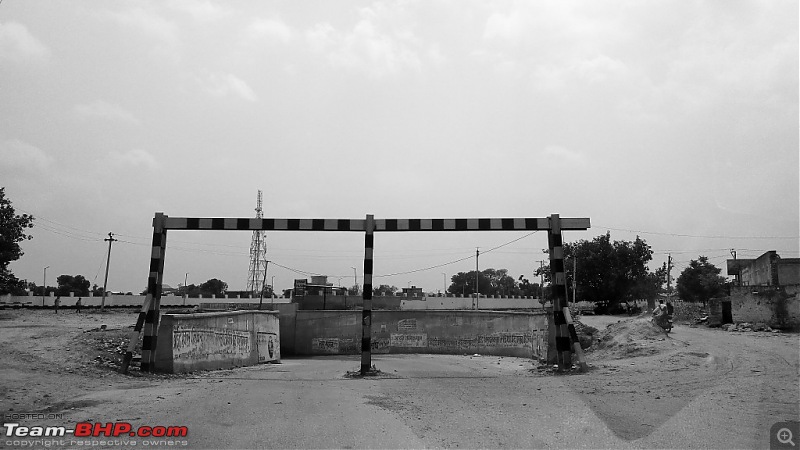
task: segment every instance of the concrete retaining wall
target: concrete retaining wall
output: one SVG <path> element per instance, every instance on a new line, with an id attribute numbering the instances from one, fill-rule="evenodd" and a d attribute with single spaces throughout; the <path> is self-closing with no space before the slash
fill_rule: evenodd
<path id="1" fill-rule="evenodd" d="M 202 303 L 212 302 L 230 304 L 243 303 L 258 305 L 260 298 L 250 298 L 223 297 L 213 298 L 209 296 L 204 298 L 195 298 L 189 297 L 184 300 L 182 296 L 165 295 L 161 297 L 160 306 L 165 307 L 179 307 L 184 306 L 189 307 L 198 306 Z M 42 296 L 16 296 L 6 295 L 0 297 L 0 306 L 10 306 L 17 305 L 31 307 L 53 307 L 56 295 L 45 296 L 43 301 Z M 146 297 L 142 295 L 107 295 L 105 303 L 106 307 L 141 307 Z M 102 296 L 62 296 L 60 300 L 62 309 L 73 307 L 80 297 L 83 307 L 100 307 Z M 264 304 L 278 304 L 289 303 L 292 299 L 284 298 L 264 298 Z"/>
<path id="2" fill-rule="evenodd" d="M 539 300 L 534 298 L 512 297 L 481 297 L 477 300 L 473 297 L 428 297 L 424 300 L 404 299 L 400 302 L 400 310 L 490 310 L 523 309 L 539 310 L 543 311 L 543 307 Z"/>
<path id="3" fill-rule="evenodd" d="M 198 370 L 210 370 L 253 365 L 259 363 L 280 361 L 280 332 L 277 312 L 267 311 L 231 311 L 222 312 L 191 314 L 166 314 L 162 315 L 158 333 L 155 367 L 157 371 L 172 373 L 192 372 Z"/>
<path id="4" fill-rule="evenodd" d="M 537 358 L 546 354 L 547 330 L 546 315 L 542 312 L 439 311 L 372 311 L 372 352 L 377 353 L 402 353 L 485 354 Z M 356 354 L 361 353 L 361 311 L 296 311 L 294 329 L 294 348 L 283 347 L 282 351 L 300 355 Z M 281 322 L 286 317 L 282 313 Z"/>
<path id="5" fill-rule="evenodd" d="M 730 295 L 732 318 L 735 323 L 747 322 L 754 323 L 764 323 L 772 328 L 789 329 L 800 329 L 800 286 L 794 285 L 792 286 L 749 286 L 733 287 Z"/>

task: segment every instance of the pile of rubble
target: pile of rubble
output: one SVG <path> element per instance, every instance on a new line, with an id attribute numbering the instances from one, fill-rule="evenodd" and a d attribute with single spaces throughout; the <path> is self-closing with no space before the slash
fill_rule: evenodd
<path id="1" fill-rule="evenodd" d="M 577 318 L 574 322 L 574 326 L 582 349 L 585 350 L 591 347 L 592 343 L 599 331 L 598 329 L 583 323 Z"/>
<path id="2" fill-rule="evenodd" d="M 764 323 L 753 323 L 743 322 L 741 323 L 729 323 L 721 325 L 721 329 L 725 331 L 736 332 L 749 332 L 753 331 L 760 332 L 768 332 L 777 333 L 781 331 L 773 329 Z"/>

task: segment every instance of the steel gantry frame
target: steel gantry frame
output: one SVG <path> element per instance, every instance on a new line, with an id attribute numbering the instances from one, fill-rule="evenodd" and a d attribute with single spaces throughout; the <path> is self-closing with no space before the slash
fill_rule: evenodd
<path id="1" fill-rule="evenodd" d="M 579 342 L 567 307 L 562 230 L 585 230 L 590 228 L 590 218 L 561 218 L 557 213 L 543 218 L 473 218 L 439 219 L 375 219 L 373 215 L 366 215 L 366 219 L 314 219 L 170 217 L 158 211 L 153 220 L 153 238 L 146 296 L 132 334 L 121 368 L 122 373 L 127 372 L 136 345 L 143 331 L 142 344 L 141 370 L 148 373 L 154 369 L 159 319 L 167 230 L 230 230 L 253 231 L 328 231 L 365 232 L 365 254 L 364 259 L 361 364 L 361 374 L 367 373 L 371 367 L 372 285 L 374 236 L 375 232 L 452 231 L 547 231 L 553 290 L 553 323 L 556 333 L 550 333 L 550 347 L 555 346 L 557 354 L 556 361 L 560 369 L 570 368 L 572 351 L 578 355 L 582 368 L 585 368 Z"/>

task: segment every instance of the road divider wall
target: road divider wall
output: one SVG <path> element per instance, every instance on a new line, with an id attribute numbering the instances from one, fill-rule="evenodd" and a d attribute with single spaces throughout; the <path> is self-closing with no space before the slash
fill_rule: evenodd
<path id="1" fill-rule="evenodd" d="M 458 310 L 438 311 L 429 310 L 425 311 L 372 311 L 372 326 L 371 347 L 372 353 L 481 354 L 539 358 L 545 356 L 547 341 L 547 319 L 544 312 L 465 311 Z M 293 322 L 293 347 L 283 346 L 282 351 L 286 354 L 307 355 L 356 354 L 361 353 L 362 311 L 299 310 L 293 312 L 288 310 L 279 317 L 281 321 Z"/>
<path id="2" fill-rule="evenodd" d="M 158 333 L 155 367 L 158 372 L 177 373 L 230 368 L 254 365 L 259 363 L 280 362 L 281 344 L 278 312 L 249 310 L 188 314 L 166 314 L 162 315 Z"/>

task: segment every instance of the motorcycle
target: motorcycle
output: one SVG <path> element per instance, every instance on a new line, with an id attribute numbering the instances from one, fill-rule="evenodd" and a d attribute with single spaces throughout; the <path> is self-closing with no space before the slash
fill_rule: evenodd
<path id="1" fill-rule="evenodd" d="M 673 326 L 673 315 L 669 314 L 665 311 L 654 311 L 653 323 L 659 326 L 663 329 L 668 333 L 670 332 Z"/>

